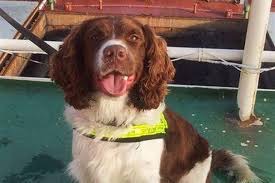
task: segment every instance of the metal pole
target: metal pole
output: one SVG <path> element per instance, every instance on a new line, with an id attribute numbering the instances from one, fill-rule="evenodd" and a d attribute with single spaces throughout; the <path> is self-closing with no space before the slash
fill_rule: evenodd
<path id="1" fill-rule="evenodd" d="M 45 52 L 31 41 L 30 40 L 26 40 L 8 39 L 0 39 L 0 50 L 6 50 L 10 52 L 17 53 L 39 53 L 46 54 L 46 52 Z M 54 50 L 58 50 L 60 45 L 64 43 L 63 42 L 55 41 L 45 41 L 45 43 L 51 46 Z"/>
<path id="2" fill-rule="evenodd" d="M 251 6 L 249 19 L 246 38 L 244 53 L 243 58 L 243 64 L 256 68 L 261 68 L 261 59 L 266 37 L 268 23 L 271 6 L 272 0 L 253 0 Z M 239 108 L 239 116 L 241 121 L 245 121 L 250 119 L 254 114 L 254 108 L 256 97 L 257 88 L 258 88 L 259 73 L 254 73 L 249 69 L 243 69 L 240 76 L 238 96 L 237 97 L 237 101 Z"/>
<path id="3" fill-rule="evenodd" d="M 243 50 L 225 49 L 200 48 L 182 47 L 167 47 L 168 54 L 170 58 L 180 58 L 193 61 L 198 61 L 202 62 L 219 60 L 219 58 L 232 62 L 238 62 L 242 60 L 243 56 Z M 6 39 L 0 39 L 0 51 L 5 51 L 9 53 L 29 53 L 42 54 L 46 54 L 44 51 L 29 40 Z M 262 62 L 273 63 L 275 62 L 275 51 L 264 51 L 262 54 Z M 64 42 L 57 41 L 44 41 L 49 45 L 58 51 L 59 47 Z"/>

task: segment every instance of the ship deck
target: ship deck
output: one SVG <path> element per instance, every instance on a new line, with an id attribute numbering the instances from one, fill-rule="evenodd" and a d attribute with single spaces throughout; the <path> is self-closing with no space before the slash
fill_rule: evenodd
<path id="1" fill-rule="evenodd" d="M 0 129 L 0 157 L 1 167 L 6 166 L 0 169 L 0 183 L 22 183 L 26 182 L 45 183 L 51 182 L 58 183 L 72 182 L 66 174 L 66 167 L 71 159 L 71 130 L 63 118 L 64 103 L 62 93 L 53 83 L 43 82 L 4 80 L 0 80 L 0 114 L 1 118 Z M 274 141 L 275 137 L 275 91 L 259 91 L 257 96 L 256 113 L 264 121 L 264 125 L 255 127 L 242 129 L 227 118 L 231 114 L 236 112 L 236 90 L 191 88 L 177 88 L 171 87 L 167 102 L 168 106 L 190 121 L 199 132 L 203 136 L 208 139 L 213 148 L 225 148 L 241 154 L 247 156 L 253 170 L 266 182 L 270 183 L 275 182 L 275 145 Z M 232 182 L 219 174 L 215 174 L 213 183 L 228 182 Z"/>

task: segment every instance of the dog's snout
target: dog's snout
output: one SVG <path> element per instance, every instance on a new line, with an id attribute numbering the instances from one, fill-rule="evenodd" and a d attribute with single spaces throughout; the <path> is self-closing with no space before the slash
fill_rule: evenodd
<path id="1" fill-rule="evenodd" d="M 116 61 L 114 60 L 122 61 L 126 59 L 127 59 L 127 53 L 126 49 L 122 46 L 118 45 L 111 45 L 113 46 L 109 46 L 104 49 L 103 52 L 104 61 Z"/>

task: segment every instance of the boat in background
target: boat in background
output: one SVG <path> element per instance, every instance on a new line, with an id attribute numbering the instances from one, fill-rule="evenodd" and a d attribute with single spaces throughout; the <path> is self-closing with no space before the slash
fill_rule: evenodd
<path id="1" fill-rule="evenodd" d="M 56 41 L 62 41 L 69 32 L 72 27 L 87 19 L 100 16 L 117 15 L 127 15 L 132 16 L 138 19 L 143 23 L 154 27 L 157 33 L 164 37 L 168 41 L 168 46 L 181 47 L 196 47 L 209 48 L 232 49 L 243 49 L 244 47 L 247 22 L 245 11 L 247 6 L 243 1 L 227 0 L 176 0 L 170 1 L 162 0 L 158 1 L 150 0 L 131 0 L 127 1 L 121 0 L 100 0 L 96 1 L 84 0 L 58 0 L 53 4 L 48 4 L 45 0 L 40 2 L 26 20 L 23 25 L 33 32 L 37 36 L 45 40 Z M 215 65 L 207 63 L 197 63 L 186 61 L 183 62 L 179 61 L 174 63 L 177 69 L 175 80 L 175 84 L 188 84 L 210 86 L 221 86 L 236 87 L 238 84 L 239 72 L 233 68 L 229 68 L 222 65 Z M 48 61 L 47 55 L 33 54 L 16 54 L 12 55 L 5 53 L 0 56 L 0 75 L 7 76 L 48 77 L 48 69 L 46 65 Z M 269 76 L 275 72 L 269 72 L 261 75 L 260 84 L 260 88 L 275 88 L 275 77 Z M 275 50 L 274 44 L 268 32 L 265 50 Z M 19 39 L 23 38 L 21 34 L 17 33 L 14 38 Z M 275 1 L 272 6 L 275 7 Z"/>

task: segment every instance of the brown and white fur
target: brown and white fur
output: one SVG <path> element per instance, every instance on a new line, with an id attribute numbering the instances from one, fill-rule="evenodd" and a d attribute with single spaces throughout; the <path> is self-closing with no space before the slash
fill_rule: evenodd
<path id="1" fill-rule="evenodd" d="M 142 24 L 136 20 L 128 17 L 105 17 L 85 21 L 74 29 L 66 39 L 58 52 L 52 57 L 50 74 L 53 80 L 63 89 L 67 105 L 65 111 L 65 116 L 68 122 L 75 128 L 88 129 L 92 127 L 97 129 L 99 135 L 94 139 L 88 138 L 75 131 L 73 133 L 73 159 L 69 166 L 69 171 L 73 178 L 81 183 L 124 183 L 128 182 L 145 183 L 177 183 L 211 183 L 211 171 L 218 169 L 233 172 L 236 178 L 236 182 L 255 182 L 259 180 L 249 167 L 245 158 L 225 150 L 211 150 L 206 140 L 198 134 L 191 124 L 165 106 L 164 99 L 167 93 L 167 83 L 172 80 L 175 70 L 167 54 L 165 41 L 156 35 L 150 27 Z M 143 123 L 153 124 L 159 122 L 161 113 L 164 113 L 169 126 L 165 138 L 128 143 L 122 143 L 100 140 L 106 133 L 113 132 L 114 139 L 118 133 L 123 132 L 128 126 Z"/>

